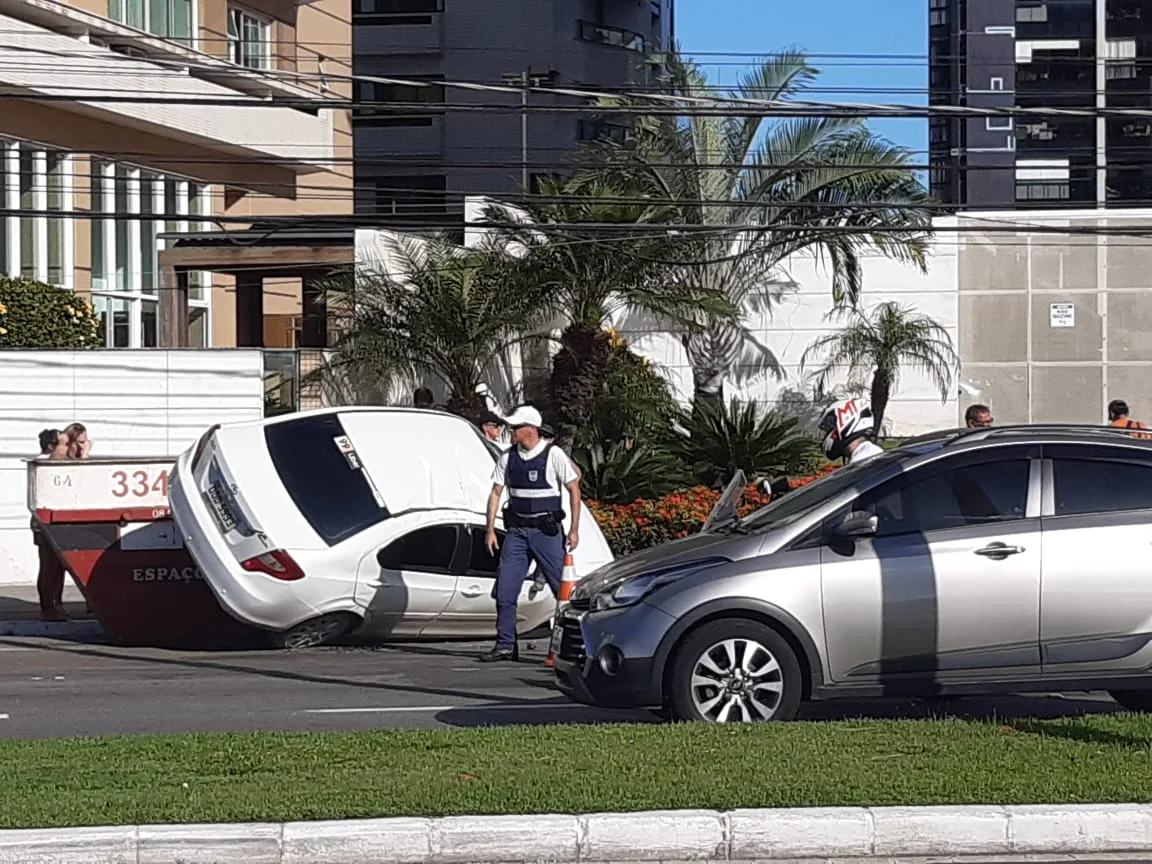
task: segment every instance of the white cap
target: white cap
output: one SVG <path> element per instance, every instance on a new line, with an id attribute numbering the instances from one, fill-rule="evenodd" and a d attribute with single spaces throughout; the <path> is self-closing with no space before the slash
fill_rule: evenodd
<path id="1" fill-rule="evenodd" d="M 509 427 L 515 427 L 530 426 L 538 428 L 543 425 L 543 419 L 539 411 L 533 407 L 528 405 L 524 405 L 517 408 L 503 419 Z"/>

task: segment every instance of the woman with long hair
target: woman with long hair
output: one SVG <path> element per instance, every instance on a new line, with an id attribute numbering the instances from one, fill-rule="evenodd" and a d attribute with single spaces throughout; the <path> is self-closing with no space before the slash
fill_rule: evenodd
<path id="1" fill-rule="evenodd" d="M 38 549 L 39 567 L 37 582 L 41 620 L 55 622 L 68 620 L 63 603 L 63 593 L 65 585 L 65 570 L 35 517 L 31 521 L 34 542 Z M 72 440 L 60 430 L 46 429 L 39 433 L 40 458 L 68 459 Z"/>

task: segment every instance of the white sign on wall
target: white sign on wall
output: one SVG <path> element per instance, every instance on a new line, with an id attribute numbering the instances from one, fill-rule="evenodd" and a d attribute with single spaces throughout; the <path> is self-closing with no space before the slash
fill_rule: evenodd
<path id="1" fill-rule="evenodd" d="M 1050 328 L 1070 328 L 1075 327 L 1075 307 L 1073 303 L 1052 303 L 1050 306 Z"/>

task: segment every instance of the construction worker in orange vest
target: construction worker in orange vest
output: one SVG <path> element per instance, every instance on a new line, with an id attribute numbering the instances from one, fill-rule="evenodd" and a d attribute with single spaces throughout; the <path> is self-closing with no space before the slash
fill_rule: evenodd
<path id="1" fill-rule="evenodd" d="M 1108 404 L 1108 413 L 1110 426 L 1120 428 L 1142 430 L 1149 428 L 1144 424 L 1129 418 L 1129 407 L 1125 401 L 1117 399 Z M 1135 437 L 1146 439 L 1152 438 L 1150 434 L 1133 433 Z"/>

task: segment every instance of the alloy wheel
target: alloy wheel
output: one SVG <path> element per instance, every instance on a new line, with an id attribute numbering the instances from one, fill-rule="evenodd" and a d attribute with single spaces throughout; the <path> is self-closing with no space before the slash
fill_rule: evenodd
<path id="1" fill-rule="evenodd" d="M 693 667 L 690 686 L 693 704 L 702 718 L 710 722 L 762 722 L 772 720 L 779 709 L 785 686 L 782 669 L 776 657 L 761 642 L 748 638 L 728 638 L 715 643 L 700 655 Z"/>

